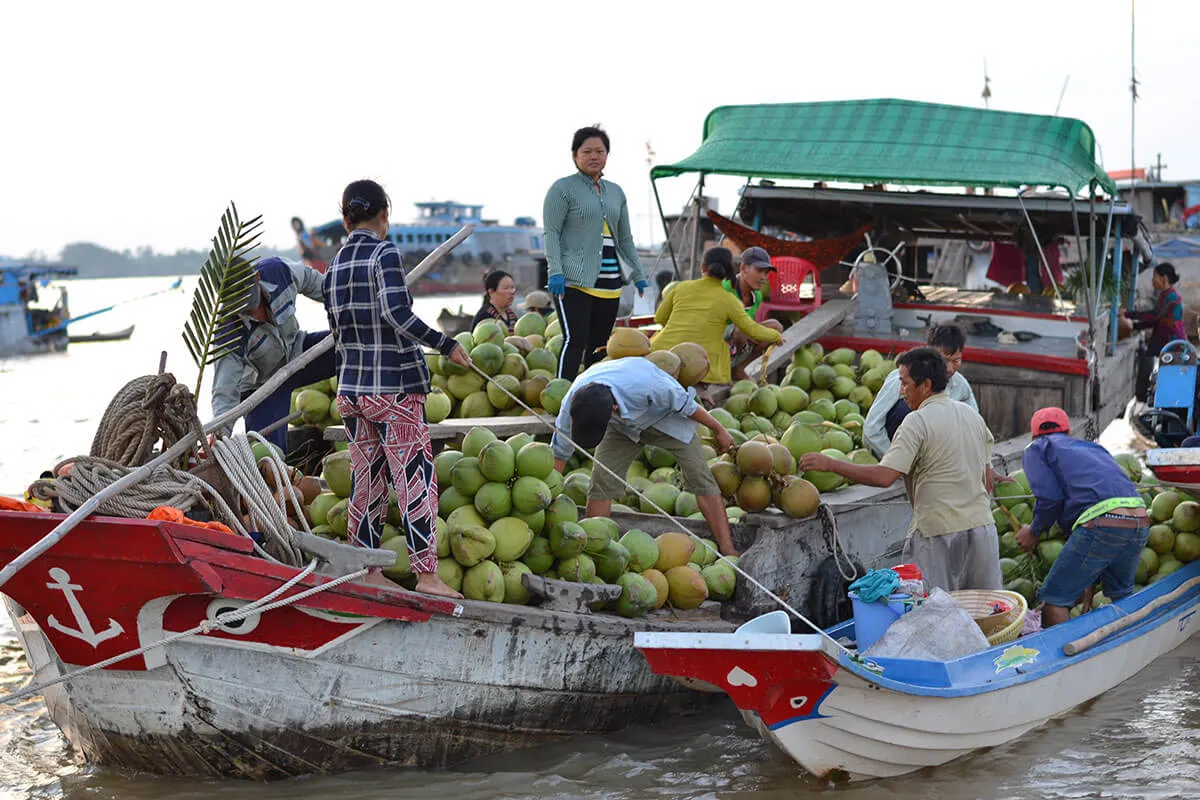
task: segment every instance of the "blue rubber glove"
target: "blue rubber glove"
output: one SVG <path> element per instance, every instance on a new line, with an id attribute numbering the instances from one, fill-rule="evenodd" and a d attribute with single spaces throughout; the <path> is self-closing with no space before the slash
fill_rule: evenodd
<path id="1" fill-rule="evenodd" d="M 640 279 L 635 282 L 635 286 L 637 290 L 639 296 L 643 296 L 644 292 L 648 287 L 648 283 L 645 279 Z"/>
<path id="2" fill-rule="evenodd" d="M 548 280 L 548 289 L 551 295 L 560 297 L 564 295 L 566 286 L 564 274 L 551 275 Z"/>

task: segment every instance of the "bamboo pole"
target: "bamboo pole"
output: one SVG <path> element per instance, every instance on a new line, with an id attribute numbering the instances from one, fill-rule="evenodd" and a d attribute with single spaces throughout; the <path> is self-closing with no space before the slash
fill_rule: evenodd
<path id="1" fill-rule="evenodd" d="M 196 442 L 184 437 L 146 464 L 130 472 L 94 495 L 57 525 L 54 529 L 0 570 L 0 588 L 22 569 L 60 541 L 81 522 L 107 500 L 148 477 L 156 469 L 188 451 Z M 333 335 L 327 335 L 274 375 L 238 405 L 203 426 L 203 434 L 212 433 L 233 422 L 258 405 L 293 376 L 313 361 L 334 347 Z M 470 235 L 473 230 L 471 226 L 465 226 L 436 248 L 405 276 L 408 283 L 418 280 L 442 258 Z"/>
<path id="2" fill-rule="evenodd" d="M 1067 643 L 1063 648 L 1064 655 L 1073 656 L 1089 649 L 1113 634 L 1141 621 L 1158 609 L 1180 598 L 1192 589 L 1200 587 L 1200 576 L 1190 579 L 1171 592 L 1151 602 L 1127 616 L 1105 625 L 1080 638 Z"/>

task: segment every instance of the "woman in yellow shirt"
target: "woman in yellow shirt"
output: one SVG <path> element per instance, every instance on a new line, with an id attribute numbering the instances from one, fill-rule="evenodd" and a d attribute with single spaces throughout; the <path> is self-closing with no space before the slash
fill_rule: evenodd
<path id="1" fill-rule="evenodd" d="M 705 254 L 702 266 L 703 278 L 678 283 L 661 303 L 654 319 L 665 327 L 652 339 L 652 350 L 665 350 L 683 342 L 694 342 L 703 346 L 709 355 L 710 369 L 703 381 L 714 384 L 729 383 L 732 379 L 729 347 L 724 338 L 725 326 L 731 322 L 751 339 L 777 345 L 782 339 L 780 332 L 756 323 L 747 313 L 739 298 L 725 289 L 721 281 L 731 279 L 734 273 L 732 254 L 726 247 L 714 247 Z"/>

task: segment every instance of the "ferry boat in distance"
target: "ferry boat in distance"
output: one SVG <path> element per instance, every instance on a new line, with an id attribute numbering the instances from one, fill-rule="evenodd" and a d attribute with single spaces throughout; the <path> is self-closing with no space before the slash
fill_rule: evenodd
<path id="1" fill-rule="evenodd" d="M 411 288 L 414 294 L 482 293 L 483 279 L 489 270 L 499 268 L 511 273 L 519 286 L 532 286 L 538 280 L 536 254 L 543 249 L 543 231 L 532 217 L 518 217 L 510 227 L 483 217 L 483 206 L 445 201 L 415 202 L 418 212 L 416 220 L 410 223 L 392 223 L 387 234 L 402 252 L 406 268 L 415 266 L 438 245 L 447 240 L 464 225 L 474 225 L 474 233 L 449 255 L 422 281 Z M 348 236 L 340 219 L 313 227 L 311 234 L 320 244 L 319 253 L 324 260 L 330 260 Z"/>
<path id="2" fill-rule="evenodd" d="M 76 268 L 39 265 L 9 265 L 0 265 L 0 357 L 58 351 L 65 349 L 68 343 L 68 336 L 64 321 L 70 318 L 66 288 L 60 285 L 50 285 L 50 280 L 74 277 L 77 273 Z"/>

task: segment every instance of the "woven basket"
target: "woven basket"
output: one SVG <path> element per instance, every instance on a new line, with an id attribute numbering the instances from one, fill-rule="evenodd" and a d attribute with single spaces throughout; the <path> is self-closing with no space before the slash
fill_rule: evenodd
<path id="1" fill-rule="evenodd" d="M 990 646 L 1013 641 L 1020 635 L 1028 608 L 1025 598 L 1018 593 L 1004 590 L 959 590 L 949 594 L 970 614 L 987 638 Z M 995 602 L 1003 602 L 1011 608 L 1007 611 L 998 613 L 992 612 Z"/>

